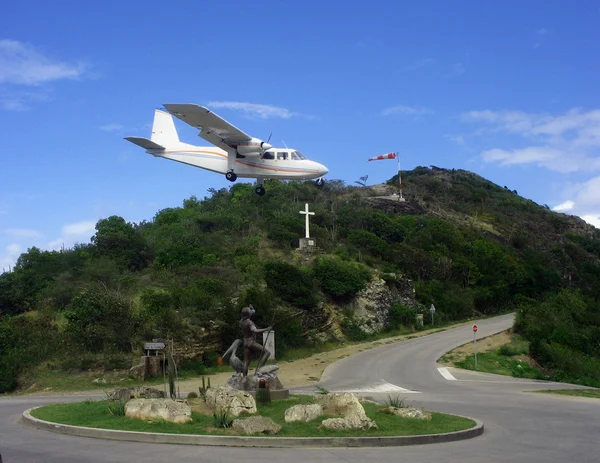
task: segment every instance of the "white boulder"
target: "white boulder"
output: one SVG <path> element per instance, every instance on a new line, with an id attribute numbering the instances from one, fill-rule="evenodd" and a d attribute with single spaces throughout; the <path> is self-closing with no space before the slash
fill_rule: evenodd
<path id="1" fill-rule="evenodd" d="M 324 414 L 336 415 L 344 419 L 347 423 L 342 424 L 340 421 L 330 422 L 326 420 L 321 424 L 326 427 L 331 426 L 337 426 L 335 429 L 366 429 L 377 428 L 376 423 L 367 416 L 363 406 L 355 395 L 351 393 L 344 393 L 342 394 L 337 394 L 317 395 L 315 399 L 319 404 L 323 406 L 323 410 Z M 324 422 L 328 422 L 327 426 Z M 338 426 L 345 426 L 341 428 Z"/>
<path id="2" fill-rule="evenodd" d="M 261 416 L 254 416 L 244 419 L 237 419 L 233 421 L 232 426 L 233 429 L 246 434 L 264 434 L 271 435 L 279 433 L 282 427 L 270 418 Z"/>
<path id="3" fill-rule="evenodd" d="M 162 420 L 180 424 L 187 423 L 192 421 L 190 406 L 186 403 L 181 402 L 177 402 L 171 399 L 131 399 L 125 406 L 125 416 L 132 418 L 136 418 L 144 420 L 155 421 Z"/>
<path id="4" fill-rule="evenodd" d="M 432 413 L 420 409 L 414 408 L 398 408 L 389 406 L 389 407 L 377 410 L 378 413 L 382 413 L 391 414 L 404 418 L 411 418 L 424 420 L 428 421 L 432 419 Z"/>
<path id="5" fill-rule="evenodd" d="M 257 412 L 256 403 L 254 397 L 248 393 L 243 391 L 237 390 L 227 386 L 216 388 L 211 388 L 206 391 L 206 404 L 214 410 L 228 410 L 231 416 L 238 416 L 242 413 L 252 414 Z"/>
<path id="6" fill-rule="evenodd" d="M 286 423 L 301 421 L 307 422 L 312 420 L 318 417 L 323 415 L 323 406 L 320 404 L 311 404 L 307 405 L 295 405 L 285 410 L 284 419 Z"/>

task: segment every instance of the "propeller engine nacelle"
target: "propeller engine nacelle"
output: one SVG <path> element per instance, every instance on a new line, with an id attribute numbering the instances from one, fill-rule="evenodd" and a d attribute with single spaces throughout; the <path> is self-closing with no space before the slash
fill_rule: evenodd
<path id="1" fill-rule="evenodd" d="M 241 143 L 237 145 L 237 153 L 241 155 L 252 156 L 261 156 L 266 151 L 273 147 L 269 143 L 256 138 L 252 138 L 251 140 Z"/>

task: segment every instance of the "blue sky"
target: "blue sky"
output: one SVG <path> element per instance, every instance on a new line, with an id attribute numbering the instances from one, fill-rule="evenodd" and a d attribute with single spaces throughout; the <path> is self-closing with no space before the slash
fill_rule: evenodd
<path id="1" fill-rule="evenodd" d="M 97 220 L 117 213 L 130 221 L 150 220 L 160 208 L 178 206 L 189 196 L 205 197 L 208 189 L 230 185 L 222 176 L 150 156 L 122 138 L 126 136 L 149 136 L 154 109 L 165 103 L 211 104 L 216 112 L 251 135 L 265 139 L 273 132 L 272 143 L 291 146 L 329 167 L 329 178 L 352 182 L 367 174 L 371 183 L 383 182 L 394 174 L 394 161 L 365 162 L 371 156 L 399 150 L 403 169 L 432 165 L 470 170 L 533 200 L 600 225 L 600 94 L 598 90 L 600 27 L 600 5 L 595 1 L 452 1 L 288 2 L 106 1 L 96 3 L 60 0 L 11 2 L 3 4 L 0 42 L 0 270 L 13 264 L 19 253 L 34 245 L 50 250 L 90 240 Z M 182 140 L 205 145 L 192 129 L 177 122 Z"/>

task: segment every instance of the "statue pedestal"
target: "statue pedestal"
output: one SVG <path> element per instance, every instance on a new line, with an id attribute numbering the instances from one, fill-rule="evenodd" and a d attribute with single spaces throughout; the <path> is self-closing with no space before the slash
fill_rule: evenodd
<path id="1" fill-rule="evenodd" d="M 256 375 L 250 372 L 245 378 L 241 373 L 236 373 L 229 378 L 225 384 L 225 385 L 235 389 L 247 392 L 256 397 L 256 391 L 259 387 L 259 381 L 264 378 L 266 386 L 270 391 L 272 400 L 278 400 L 287 399 L 289 396 L 289 390 L 285 389 L 277 375 L 279 369 L 279 365 L 268 365 L 261 368 Z"/>

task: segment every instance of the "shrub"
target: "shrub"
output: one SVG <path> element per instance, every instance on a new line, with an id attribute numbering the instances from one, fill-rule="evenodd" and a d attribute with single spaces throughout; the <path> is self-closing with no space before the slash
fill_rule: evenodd
<path id="1" fill-rule="evenodd" d="M 292 265 L 279 262 L 267 262 L 264 267 L 265 269 L 265 279 L 267 283 L 267 287 L 284 300 L 297 307 L 307 309 L 315 307 L 317 300 L 315 296 L 315 284 L 312 275 Z"/>
<path id="2" fill-rule="evenodd" d="M 348 262 L 344 262 L 337 259 L 327 258 L 321 258 L 314 262 L 314 270 L 316 278 L 318 279 L 324 292 L 333 297 L 343 299 L 352 297 L 366 286 L 371 277 L 369 270 L 365 267 L 359 264 Z"/>
<path id="3" fill-rule="evenodd" d="M 407 408 L 407 406 L 405 403 L 406 398 L 402 398 L 398 396 L 394 396 L 388 395 L 386 400 L 384 401 L 385 405 L 389 407 L 400 408 Z"/>
<path id="4" fill-rule="evenodd" d="M 197 393 L 192 391 L 193 392 L 189 392 L 187 396 L 188 399 L 193 399 L 198 398 L 198 394 Z"/>
<path id="5" fill-rule="evenodd" d="M 397 329 L 403 326 L 414 326 L 416 319 L 416 313 L 414 309 L 403 305 L 399 303 L 394 303 L 389 311 L 389 319 L 388 328 L 391 330 Z"/>
<path id="6" fill-rule="evenodd" d="M 127 401 L 123 400 L 108 400 L 107 403 L 107 407 L 110 414 L 114 416 L 125 416 L 125 408 Z"/>
<path id="7" fill-rule="evenodd" d="M 214 424 L 215 428 L 227 428 L 231 427 L 233 420 L 230 418 L 228 409 L 218 409 L 213 412 Z"/>

